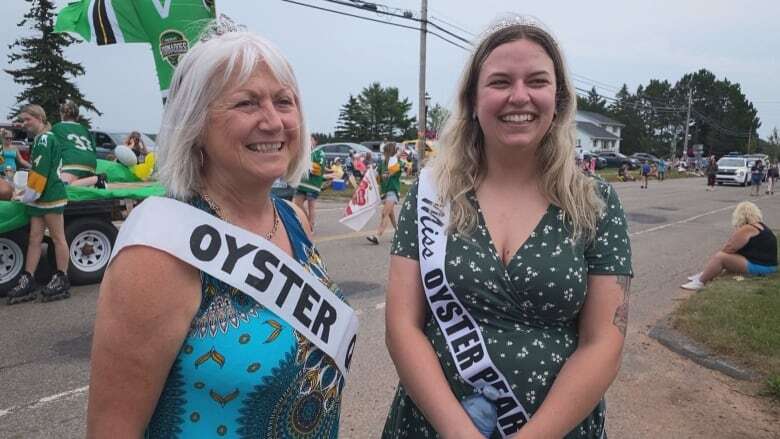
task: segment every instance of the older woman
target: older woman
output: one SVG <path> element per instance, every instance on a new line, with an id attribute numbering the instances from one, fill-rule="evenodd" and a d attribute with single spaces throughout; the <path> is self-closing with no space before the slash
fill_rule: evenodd
<path id="1" fill-rule="evenodd" d="M 88 417 L 88 437 L 337 437 L 344 374 L 341 364 L 319 347 L 335 336 L 335 310 L 323 308 L 326 298 L 334 308 L 344 307 L 325 297 L 336 292 L 308 235 L 305 215 L 283 200 L 271 196 L 272 182 L 281 177 L 295 185 L 308 166 L 310 148 L 295 76 L 287 61 L 272 44 L 252 33 L 228 28 L 221 22 L 212 37 L 195 45 L 180 61 L 174 75 L 159 134 L 160 180 L 167 188 L 171 198 L 150 198 L 137 207 L 122 228 L 113 260 L 101 285 L 93 342 Z M 180 228 L 193 234 L 182 243 Z M 311 332 L 301 327 L 302 322 L 311 324 Z M 216 266 L 206 262 L 222 257 Z M 294 294 L 293 311 L 288 308 Z"/>
<path id="2" fill-rule="evenodd" d="M 725 270 L 735 273 L 755 275 L 764 275 L 776 272 L 778 264 L 776 235 L 764 224 L 761 211 L 755 204 L 746 201 L 738 204 L 732 215 L 732 223 L 734 230 L 729 239 L 719 251 L 709 258 L 702 272 L 689 277 L 689 282 L 680 286 L 685 289 L 696 290 L 703 288 L 705 284 L 719 275 Z"/>
<path id="3" fill-rule="evenodd" d="M 629 283 L 632 273 L 627 225 L 618 196 L 608 184 L 585 176 L 575 166 L 573 129 L 576 100 L 560 48 L 548 32 L 521 17 L 510 17 L 494 25 L 477 45 L 466 66 L 457 93 L 456 106 L 443 131 L 438 156 L 405 200 L 392 249 L 386 311 L 388 347 L 401 381 L 384 429 L 384 438 L 442 437 L 447 438 L 511 437 L 516 438 L 602 438 L 605 422 L 604 394 L 618 373 L 627 324 Z"/>

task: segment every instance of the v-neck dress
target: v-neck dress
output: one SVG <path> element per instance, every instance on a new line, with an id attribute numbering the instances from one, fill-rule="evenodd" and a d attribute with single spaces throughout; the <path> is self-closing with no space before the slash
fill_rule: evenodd
<path id="1" fill-rule="evenodd" d="M 452 289 L 467 310 L 479 324 L 491 358 L 507 379 L 514 393 L 531 417 L 541 405 L 563 365 L 576 349 L 578 341 L 578 317 L 586 298 L 588 274 L 632 276 L 630 244 L 627 223 L 617 194 L 608 183 L 597 181 L 597 188 L 607 205 L 599 220 L 595 239 L 588 243 L 581 240 L 573 242 L 569 235 L 568 223 L 559 207 L 550 205 L 531 234 L 505 267 L 496 251 L 474 193 L 468 197 L 480 213 L 477 226 L 470 236 L 454 233 L 447 238 L 445 272 Z M 400 383 L 382 434 L 384 439 L 429 438 L 438 437 Z M 391 254 L 418 260 L 417 189 L 415 184 L 404 202 L 392 248 Z M 424 331 L 434 348 L 452 392 L 461 400 L 475 392 L 459 375 L 438 325 L 428 312 Z M 605 405 L 603 399 L 589 416 L 568 434 L 565 438 L 601 438 L 605 422 Z"/>

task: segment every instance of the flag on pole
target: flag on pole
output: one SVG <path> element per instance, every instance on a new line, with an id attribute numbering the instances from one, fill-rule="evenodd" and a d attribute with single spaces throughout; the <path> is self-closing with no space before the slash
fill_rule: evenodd
<path id="1" fill-rule="evenodd" d="M 215 0 L 79 0 L 71 2 L 58 13 L 54 32 L 65 32 L 78 34 L 85 40 L 100 45 L 128 43 L 147 43 L 151 45 L 156 67 L 160 89 L 164 100 L 167 96 L 174 69 L 180 59 L 197 40 L 208 21 L 215 18 Z"/>
<path id="2" fill-rule="evenodd" d="M 354 192 L 352 198 L 346 208 L 344 217 L 339 222 L 356 231 L 362 230 L 370 219 L 372 218 L 376 207 L 380 204 L 381 200 L 380 192 L 378 186 L 376 172 L 371 167 L 364 175 L 360 183 Z"/>

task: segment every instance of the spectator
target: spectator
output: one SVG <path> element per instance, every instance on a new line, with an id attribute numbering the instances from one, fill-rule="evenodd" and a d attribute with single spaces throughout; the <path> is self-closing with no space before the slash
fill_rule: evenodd
<path id="1" fill-rule="evenodd" d="M 10 167 L 14 173 L 17 171 L 19 167 L 26 169 L 31 168 L 30 163 L 23 158 L 19 152 L 17 146 L 13 144 L 12 140 L 13 136 L 11 132 L 4 130 L 0 130 L 0 164 L 3 170 Z"/>
<path id="2" fill-rule="evenodd" d="M 703 271 L 688 278 L 689 282 L 681 286 L 685 289 L 696 290 L 703 288 L 705 284 L 716 277 L 724 270 L 739 274 L 762 275 L 776 272 L 778 263 L 777 254 L 777 242 L 775 234 L 763 222 L 762 213 L 755 204 L 746 201 L 738 204 L 733 213 L 732 217 L 733 233 L 721 250 L 711 257 L 705 265 Z"/>
<path id="3" fill-rule="evenodd" d="M 619 181 L 636 181 L 636 178 L 631 174 L 628 163 L 623 163 L 618 169 L 618 177 Z"/>
<path id="4" fill-rule="evenodd" d="M 714 155 L 711 155 L 707 163 L 707 166 L 705 171 L 707 178 L 707 191 L 711 191 L 715 189 L 716 179 L 717 179 L 718 167 L 717 162 Z"/>
<path id="5" fill-rule="evenodd" d="M 641 179 L 642 177 L 640 189 L 641 188 L 647 189 L 648 187 L 648 182 L 651 171 L 651 167 L 649 163 L 647 161 L 643 161 L 641 167 Z"/>
<path id="6" fill-rule="evenodd" d="M 776 182 L 779 177 L 780 179 L 780 171 L 778 168 L 778 163 L 776 160 L 773 164 L 772 162 L 767 172 L 767 185 L 766 194 L 774 194 L 773 190 Z"/>
<path id="7" fill-rule="evenodd" d="M 751 167 L 751 178 L 752 190 L 751 194 L 757 197 L 760 193 L 761 184 L 764 177 L 764 170 L 763 161 L 759 159 L 756 159 Z"/>
<path id="8" fill-rule="evenodd" d="M 662 158 L 658 162 L 657 166 L 658 178 L 659 181 L 663 181 L 665 178 L 666 171 L 667 165 L 666 161 Z"/>
<path id="9" fill-rule="evenodd" d="M 148 154 L 148 150 L 141 136 L 140 132 L 136 131 L 132 131 L 127 137 L 124 141 L 124 145 L 129 147 L 133 152 L 137 159 L 137 163 L 143 163 L 144 157 Z"/>

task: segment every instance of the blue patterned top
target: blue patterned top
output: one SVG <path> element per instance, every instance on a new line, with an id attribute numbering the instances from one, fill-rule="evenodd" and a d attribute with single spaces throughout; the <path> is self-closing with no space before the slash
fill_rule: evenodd
<path id="1" fill-rule="evenodd" d="M 344 379 L 333 360 L 293 329 L 289 324 L 245 294 L 201 271 L 202 303 L 192 322 L 190 330 L 173 365 L 145 434 L 146 438 L 205 438 L 209 437 L 264 438 L 334 438 L 338 436 L 339 417 Z M 332 290 L 340 294 L 336 286 L 328 277 L 319 255 L 304 231 L 293 210 L 285 201 L 273 198 L 293 249 L 294 258 Z M 209 213 L 215 214 L 199 196 L 190 204 Z"/>

